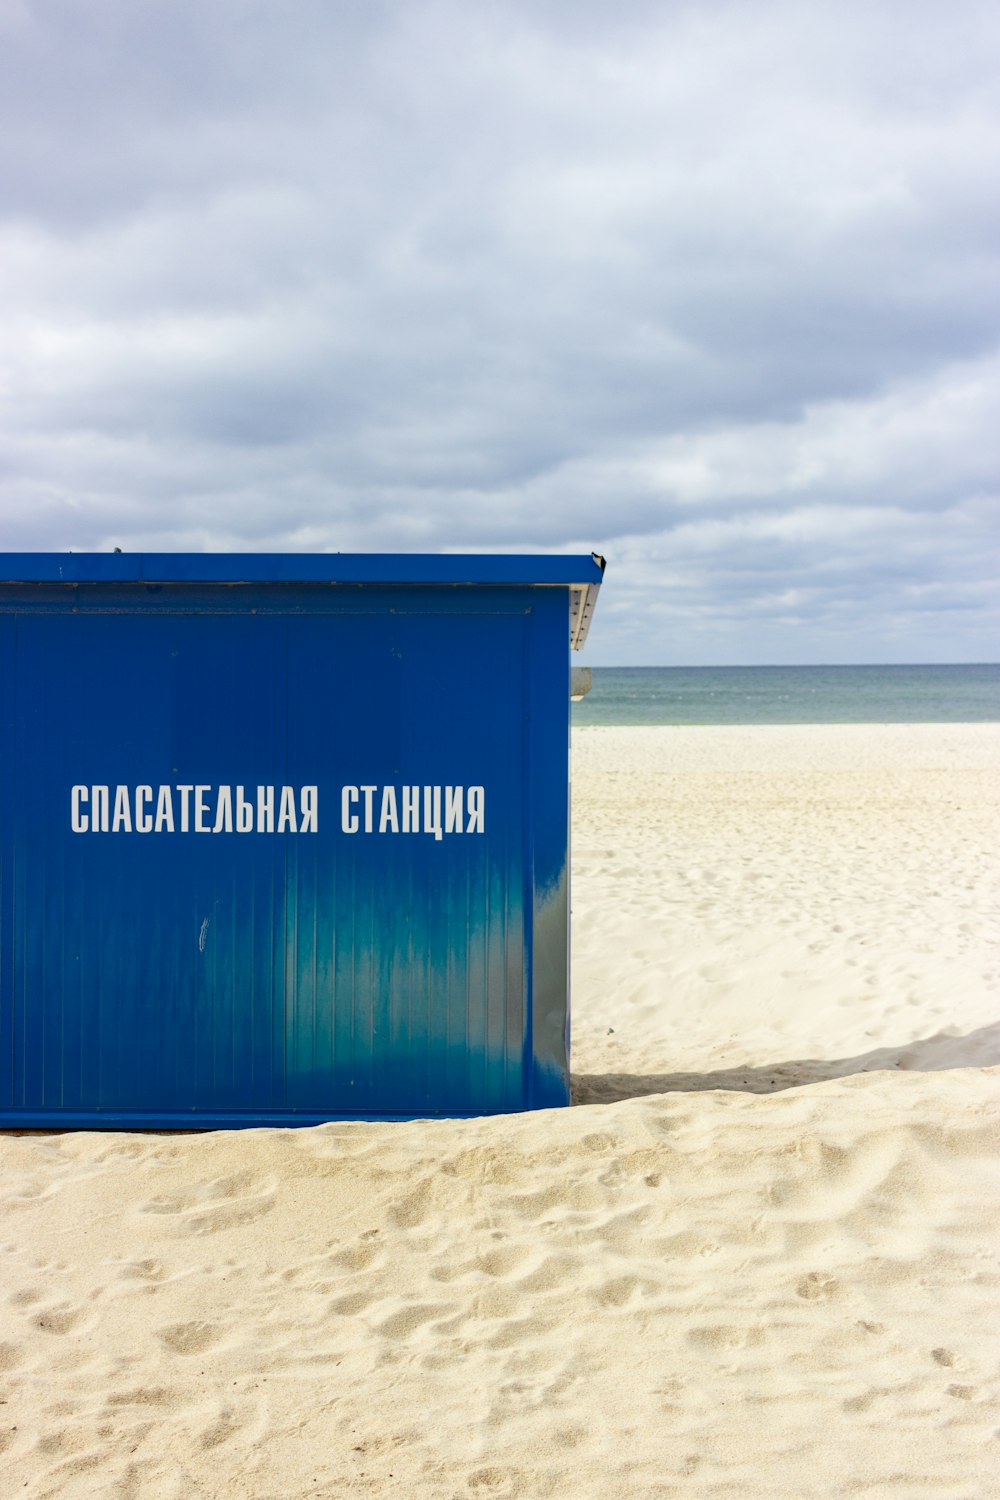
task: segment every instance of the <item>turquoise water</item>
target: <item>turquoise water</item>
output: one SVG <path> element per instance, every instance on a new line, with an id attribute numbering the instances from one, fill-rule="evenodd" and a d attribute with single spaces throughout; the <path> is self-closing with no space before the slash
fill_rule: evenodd
<path id="1" fill-rule="evenodd" d="M 851 666 L 703 668 L 593 668 L 593 691 L 581 702 L 573 705 L 573 725 L 885 723 L 894 722 L 1000 722 L 1000 665 L 903 666 Z"/>

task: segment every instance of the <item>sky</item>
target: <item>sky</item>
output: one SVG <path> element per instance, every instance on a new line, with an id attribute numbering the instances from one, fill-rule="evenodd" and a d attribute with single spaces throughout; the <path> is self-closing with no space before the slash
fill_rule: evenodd
<path id="1" fill-rule="evenodd" d="M 0 0 L 0 549 L 10 550 L 602 552 L 609 563 L 585 658 L 592 665 L 1000 661 L 1000 9 L 993 0 L 851 0 L 780 3 L 569 0 Z"/>

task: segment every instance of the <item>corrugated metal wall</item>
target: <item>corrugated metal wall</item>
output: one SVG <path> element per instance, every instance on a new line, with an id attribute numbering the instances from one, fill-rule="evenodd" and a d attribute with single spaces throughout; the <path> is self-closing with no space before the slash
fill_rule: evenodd
<path id="1" fill-rule="evenodd" d="M 0 589 L 0 1105 L 5 1123 L 235 1123 L 372 1114 L 478 1113 L 566 1102 L 566 875 L 567 597 L 565 589 L 126 586 Z M 69 789 L 81 785 L 319 786 L 317 833 L 72 832 Z M 483 785 L 485 832 L 459 835 L 343 832 L 341 786 Z"/>

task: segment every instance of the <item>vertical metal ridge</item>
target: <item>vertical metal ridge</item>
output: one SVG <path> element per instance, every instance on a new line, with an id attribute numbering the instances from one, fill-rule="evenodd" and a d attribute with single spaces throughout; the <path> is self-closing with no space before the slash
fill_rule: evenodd
<path id="1" fill-rule="evenodd" d="M 12 814 L 13 833 L 12 844 L 12 924 L 15 967 L 12 986 L 12 1022 L 15 1057 L 20 1033 L 21 1054 L 20 1058 L 21 1104 L 27 1104 L 27 1039 L 24 1010 L 27 975 L 24 971 L 25 947 L 25 935 L 23 929 L 23 897 L 20 891 L 21 870 L 23 855 L 19 826 L 20 806 L 15 802 Z M 21 760 L 23 752 L 22 714 L 19 694 L 22 650 L 20 623 L 15 621 L 14 699 L 14 754 L 15 776 L 19 785 L 22 779 Z M 17 959 L 20 954 L 23 972 L 18 973 Z"/>
<path id="2" fill-rule="evenodd" d="M 283 1057 L 280 1066 L 276 1039 L 276 1032 L 278 1024 L 275 985 L 277 958 L 275 950 L 275 861 L 273 857 L 268 862 L 269 876 L 268 959 L 268 1019 L 269 1093 L 272 1108 L 284 1106 L 284 1080 Z M 281 1017 L 281 1032 L 283 1036 L 285 1026 Z"/>
<path id="3" fill-rule="evenodd" d="M 235 864 L 231 867 L 229 882 L 229 911 L 227 915 L 229 938 L 228 984 L 230 1015 L 230 1085 L 236 1093 L 238 1081 L 237 969 L 238 900 L 237 871 Z M 252 1008 L 252 973 L 253 951 L 252 946 L 248 949 L 250 956 L 250 969 L 248 991 L 248 1001 Z M 251 1031 L 248 1041 L 248 1055 L 250 1062 L 250 1086 L 252 1095 L 253 1080 L 252 1067 L 253 1052 Z"/>
<path id="4" fill-rule="evenodd" d="M 259 1063 L 257 1042 L 259 1019 L 259 1002 L 258 989 L 260 982 L 257 947 L 257 871 L 255 862 L 251 862 L 249 869 L 250 889 L 248 907 L 249 951 L 249 981 L 246 988 L 249 1026 L 249 1063 L 250 1085 L 252 1096 L 256 1101 L 259 1091 Z M 234 953 L 233 958 L 234 986 L 236 983 L 236 963 L 235 926 L 234 922 Z"/>
<path id="5" fill-rule="evenodd" d="M 414 985 L 414 935 L 415 899 L 413 859 L 408 861 L 406 880 L 407 889 L 406 952 L 405 979 L 404 986 L 406 1025 L 405 1029 L 406 1045 L 404 1063 L 412 1075 L 415 1068 L 415 1043 L 413 1023 Z M 422 1092 L 420 1082 L 415 1080 L 417 1094 Z"/>
<path id="6" fill-rule="evenodd" d="M 535 911 L 534 848 L 533 834 L 534 818 L 534 784 L 532 774 L 532 749 L 533 719 L 531 708 L 531 628 L 534 617 L 527 611 L 522 620 L 521 643 L 521 702 L 522 732 L 521 736 L 522 812 L 521 834 L 523 850 L 521 876 L 523 951 L 522 969 L 524 986 L 524 1032 L 522 1046 L 525 1100 L 527 1107 L 531 1108 L 535 1101 L 533 1016 L 534 1012 L 533 966 L 534 916 Z"/>
<path id="7" fill-rule="evenodd" d="M 357 884 L 357 865 L 352 861 L 351 872 L 351 1045 L 350 1078 L 351 1087 L 355 1087 L 357 1047 Z"/>
<path id="8" fill-rule="evenodd" d="M 60 1047 L 59 1096 L 60 1107 L 66 1107 L 66 1069 L 67 1065 L 66 1006 L 66 885 L 64 873 L 60 871 L 59 888 L 59 998 L 60 1020 Z"/>
<path id="9" fill-rule="evenodd" d="M 312 912 L 311 995 L 312 1023 L 312 1035 L 311 1042 L 313 1070 L 318 1074 L 318 1008 L 319 1004 L 318 985 L 318 910 L 316 870 L 316 852 L 314 847 L 309 851 L 311 866 L 310 895 Z"/>

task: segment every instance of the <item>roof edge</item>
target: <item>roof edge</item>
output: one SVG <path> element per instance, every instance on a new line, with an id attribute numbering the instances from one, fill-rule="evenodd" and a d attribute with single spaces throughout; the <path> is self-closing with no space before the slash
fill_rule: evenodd
<path id="1" fill-rule="evenodd" d="M 0 583 L 28 583 L 283 583 L 473 585 L 477 584 L 599 586 L 605 562 L 596 555 L 545 554 L 369 553 L 164 553 L 25 552 L 0 554 Z"/>

